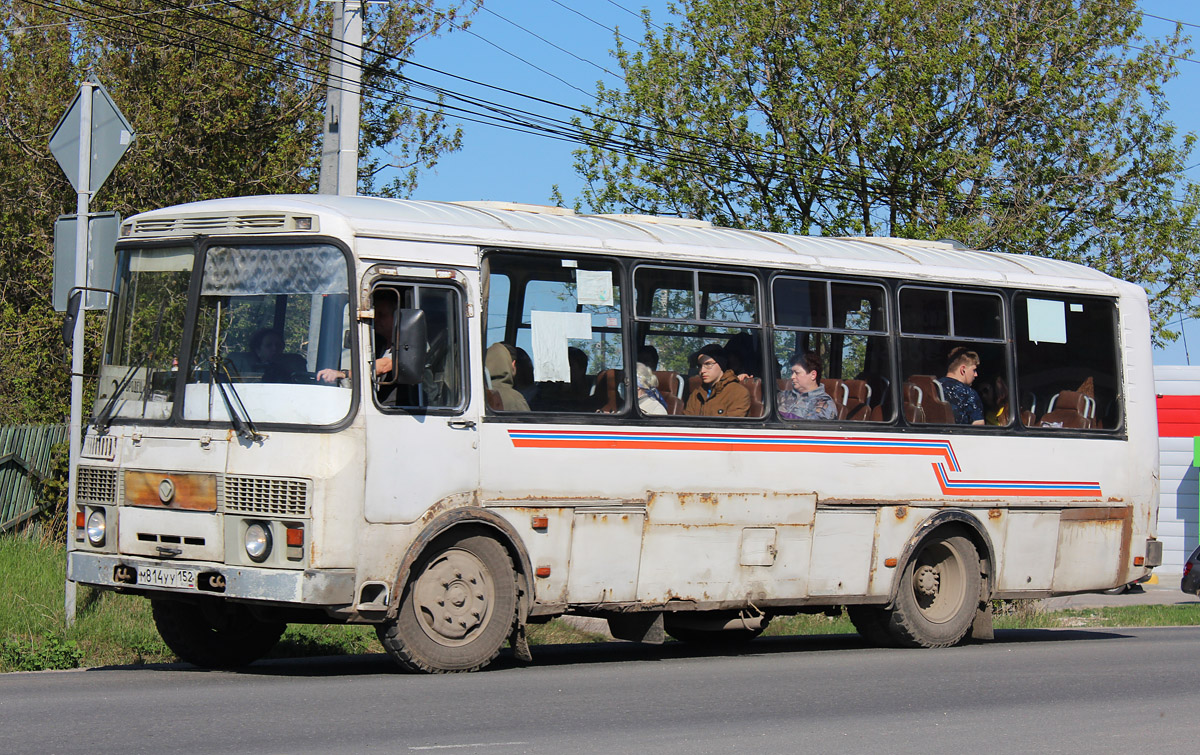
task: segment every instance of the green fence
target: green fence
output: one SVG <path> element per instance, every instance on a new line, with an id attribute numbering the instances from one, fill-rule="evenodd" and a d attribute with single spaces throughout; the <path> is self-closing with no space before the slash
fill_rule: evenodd
<path id="1" fill-rule="evenodd" d="M 38 512 L 38 483 L 51 473 L 52 447 L 67 440 L 68 426 L 64 424 L 49 425 L 26 425 L 0 426 L 0 534 L 20 527 Z"/>

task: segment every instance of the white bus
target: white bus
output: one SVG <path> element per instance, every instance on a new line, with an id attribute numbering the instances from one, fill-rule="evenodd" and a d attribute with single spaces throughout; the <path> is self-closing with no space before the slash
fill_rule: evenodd
<path id="1" fill-rule="evenodd" d="M 276 195 L 200 202 L 139 214 L 124 222 L 95 409 L 82 446 L 68 576 L 78 582 L 148 597 L 163 640 L 183 659 L 210 668 L 243 665 L 268 652 L 289 622 L 374 624 L 387 651 L 407 669 L 435 672 L 478 670 L 510 642 L 517 657 L 529 657 L 525 627 L 566 613 L 606 618 L 614 636 L 648 642 L 746 640 L 760 633 L 772 616 L 845 609 L 861 634 L 877 644 L 934 647 L 990 636 L 990 599 L 1039 597 L 1112 588 L 1144 579 L 1162 557 L 1156 537 L 1157 437 L 1146 296 L 1140 288 L 1072 263 L 962 249 L 955 244 L 882 238 L 818 238 L 725 229 L 694 220 L 624 215 L 588 216 L 545 206 Z M 802 373 L 831 397 L 821 419 L 795 419 L 796 403 L 821 397 L 788 377 Z M 959 412 L 968 372 L 977 375 L 970 417 Z M 720 381 L 697 374 L 697 353 L 712 355 Z M 970 354 L 954 385 L 947 359 L 952 350 Z"/>

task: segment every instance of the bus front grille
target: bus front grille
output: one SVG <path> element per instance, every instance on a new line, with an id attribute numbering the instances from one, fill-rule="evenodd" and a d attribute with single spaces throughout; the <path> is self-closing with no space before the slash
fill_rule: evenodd
<path id="1" fill-rule="evenodd" d="M 239 476 L 225 476 L 224 481 L 224 509 L 228 512 L 264 515 L 302 517 L 308 516 L 309 506 L 310 483 L 306 480 L 283 478 Z"/>
<path id="2" fill-rule="evenodd" d="M 117 470 L 80 466 L 78 469 L 76 499 L 82 501 L 103 504 L 112 504 L 116 502 L 117 486 Z"/>

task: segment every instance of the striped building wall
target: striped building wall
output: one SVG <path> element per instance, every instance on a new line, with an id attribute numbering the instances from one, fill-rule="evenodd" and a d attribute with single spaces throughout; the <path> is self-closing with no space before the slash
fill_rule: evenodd
<path id="1" fill-rule="evenodd" d="M 1200 367 L 1186 366 L 1154 366 L 1158 406 L 1160 457 L 1160 502 L 1157 534 L 1164 544 L 1163 565 L 1155 571 L 1161 578 L 1180 575 L 1185 561 L 1200 539 L 1198 528 L 1198 507 L 1200 503 L 1200 469 L 1193 466 L 1195 438 L 1200 436 Z"/>

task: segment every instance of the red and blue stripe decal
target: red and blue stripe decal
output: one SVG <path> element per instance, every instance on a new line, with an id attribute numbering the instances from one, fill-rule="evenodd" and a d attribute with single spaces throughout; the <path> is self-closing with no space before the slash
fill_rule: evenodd
<path id="1" fill-rule="evenodd" d="M 933 457 L 938 460 L 932 466 L 943 495 L 963 496 L 1101 497 L 1102 493 L 1098 482 L 1086 482 L 1003 480 L 953 480 L 950 474 L 962 471 L 952 446 L 948 440 L 901 438 L 871 438 L 847 436 L 823 436 L 784 434 L 758 434 L 581 430 L 538 430 L 508 429 L 511 441 L 516 448 L 636 450 L 686 450 L 690 451 L 816 453 Z"/>

